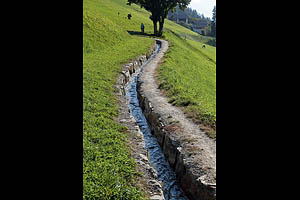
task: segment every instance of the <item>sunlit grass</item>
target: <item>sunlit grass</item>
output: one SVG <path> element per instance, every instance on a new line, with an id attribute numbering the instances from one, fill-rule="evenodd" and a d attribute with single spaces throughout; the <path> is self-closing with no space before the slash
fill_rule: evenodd
<path id="1" fill-rule="evenodd" d="M 114 94 L 116 81 L 121 69 L 122 64 L 128 63 L 132 59 L 147 52 L 154 43 L 151 38 L 128 34 L 128 31 L 140 32 L 140 24 L 144 22 L 145 32 L 149 34 L 153 33 L 153 25 L 148 12 L 135 5 L 130 6 L 126 5 L 126 0 L 83 0 L 83 128 L 83 199 L 124 200 L 132 200 L 143 199 L 144 196 L 135 182 L 136 178 L 135 163 L 128 150 L 126 143 L 126 129 L 113 121 L 118 114 L 118 103 Z M 216 82 L 215 47 L 209 46 L 205 49 L 201 49 L 202 43 L 210 39 L 199 35 L 170 21 L 166 20 L 164 38 L 170 42 L 170 48 L 160 69 L 160 80 L 164 89 L 166 89 L 171 102 L 176 105 L 183 106 L 200 118 L 207 119 L 211 122 L 215 122 L 216 114 Z M 126 17 L 128 13 L 132 13 L 133 18 L 129 21 Z"/>

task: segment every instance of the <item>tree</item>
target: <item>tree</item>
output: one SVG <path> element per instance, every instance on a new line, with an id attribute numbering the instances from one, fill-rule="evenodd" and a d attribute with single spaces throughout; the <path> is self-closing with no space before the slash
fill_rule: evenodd
<path id="1" fill-rule="evenodd" d="M 213 15 L 212 19 L 216 25 L 216 7 L 215 5 L 213 11 Z"/>
<path id="2" fill-rule="evenodd" d="M 157 36 L 161 36 L 162 34 L 163 29 L 164 21 L 168 14 L 169 9 L 170 10 L 174 10 L 177 5 L 178 5 L 181 10 L 184 10 L 190 2 L 192 0 L 128 0 L 128 5 L 130 5 L 133 3 L 138 5 L 142 8 L 144 8 L 151 13 L 150 19 L 153 21 L 154 29 L 154 35 Z M 159 23 L 159 29 L 157 32 L 157 23 Z"/>
<path id="3" fill-rule="evenodd" d="M 211 33 L 213 37 L 216 37 L 216 6 L 214 6 L 213 13 L 213 15 L 211 25 Z"/>

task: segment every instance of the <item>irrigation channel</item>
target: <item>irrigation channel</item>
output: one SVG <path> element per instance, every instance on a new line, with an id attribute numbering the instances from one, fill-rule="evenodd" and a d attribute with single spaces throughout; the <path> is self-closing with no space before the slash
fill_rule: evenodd
<path id="1" fill-rule="evenodd" d="M 152 55 L 136 72 L 126 86 L 125 91 L 126 89 L 126 96 L 129 100 L 130 104 L 129 105 L 131 114 L 135 119 L 139 127 L 143 134 L 146 148 L 149 154 L 149 159 L 150 163 L 156 170 L 158 175 L 158 179 L 162 184 L 164 196 L 165 200 L 187 200 L 189 199 L 185 196 L 176 179 L 176 174 L 170 166 L 168 162 L 165 158 L 160 146 L 157 141 L 156 137 L 151 134 L 151 131 L 147 121 L 139 105 L 137 90 L 137 81 L 140 73 L 143 67 L 147 67 L 147 65 L 156 55 L 160 50 L 160 44 L 155 44 L 159 46 L 156 51 Z"/>

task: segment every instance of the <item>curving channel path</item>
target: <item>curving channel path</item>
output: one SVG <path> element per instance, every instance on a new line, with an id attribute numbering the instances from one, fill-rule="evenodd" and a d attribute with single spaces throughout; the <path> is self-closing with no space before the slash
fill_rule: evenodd
<path id="1" fill-rule="evenodd" d="M 189 199 L 185 196 L 176 179 L 176 175 L 165 158 L 160 146 L 157 141 L 156 137 L 151 134 L 151 131 L 147 121 L 139 105 L 137 94 L 137 83 L 139 76 L 140 71 L 145 67 L 147 67 L 147 64 L 153 60 L 153 59 L 160 50 L 160 44 L 157 44 L 158 46 L 157 50 L 153 54 L 136 72 L 128 83 L 125 89 L 126 91 L 126 96 L 129 100 L 130 104 L 129 103 L 130 112 L 135 119 L 144 137 L 145 143 L 146 148 L 149 153 L 149 159 L 150 163 L 154 168 L 157 172 L 158 178 L 157 178 L 162 184 L 163 193 L 166 200 L 187 200 Z"/>

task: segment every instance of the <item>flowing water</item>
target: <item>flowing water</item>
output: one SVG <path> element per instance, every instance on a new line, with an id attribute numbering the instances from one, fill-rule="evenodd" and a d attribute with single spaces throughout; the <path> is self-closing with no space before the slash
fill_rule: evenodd
<path id="1" fill-rule="evenodd" d="M 160 46 L 161 45 L 157 44 L 158 46 L 157 50 L 153 54 L 139 69 L 132 77 L 128 83 L 126 89 L 126 95 L 130 102 L 129 107 L 130 107 L 130 111 L 132 115 L 135 119 L 139 127 L 143 134 L 145 140 L 145 144 L 146 148 L 149 153 L 149 160 L 151 164 L 156 170 L 158 175 L 158 179 L 162 184 L 165 200 L 188 200 L 180 188 L 178 181 L 176 181 L 176 175 L 165 158 L 160 146 L 157 141 L 156 137 L 151 134 L 151 131 L 147 121 L 141 110 L 137 96 L 137 83 L 138 77 L 140 70 L 150 62 L 160 50 Z"/>

